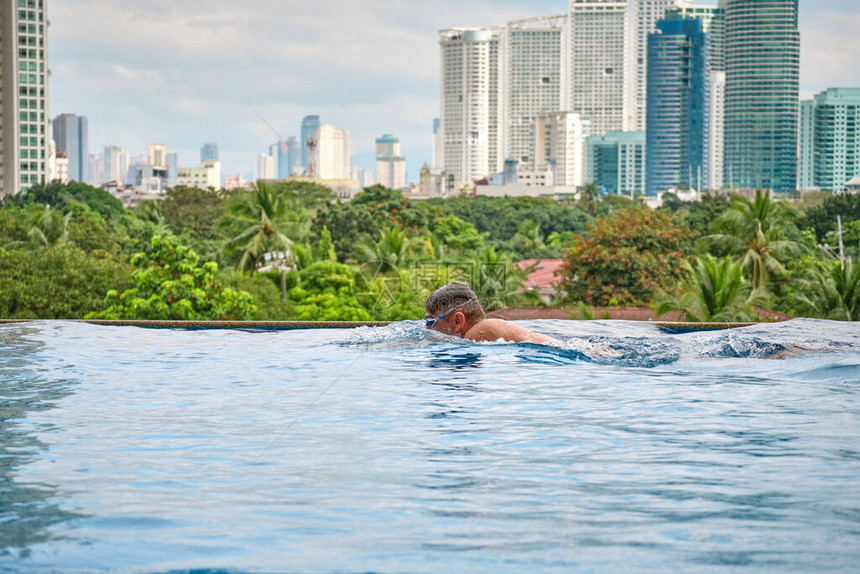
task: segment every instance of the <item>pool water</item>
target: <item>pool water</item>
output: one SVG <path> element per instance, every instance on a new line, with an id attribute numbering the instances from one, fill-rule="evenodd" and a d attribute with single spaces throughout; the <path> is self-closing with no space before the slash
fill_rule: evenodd
<path id="1" fill-rule="evenodd" d="M 293 331 L 213 331 L 163 330 L 53 322 L 0 325 L 0 572 L 661 572 L 858 572 L 860 564 L 860 328 L 850 323 L 799 320 L 727 331 L 670 335 L 650 325 L 595 321 L 536 321 L 523 324 L 564 341 L 563 348 L 502 344 L 473 344 L 429 332 L 413 321 L 376 329 Z"/>

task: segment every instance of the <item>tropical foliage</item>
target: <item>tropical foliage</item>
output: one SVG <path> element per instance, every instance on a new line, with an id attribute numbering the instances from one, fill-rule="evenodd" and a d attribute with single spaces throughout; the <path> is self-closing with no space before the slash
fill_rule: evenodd
<path id="1" fill-rule="evenodd" d="M 630 198 L 601 193 L 595 185 L 582 189 L 578 199 L 459 197 L 415 202 L 396 191 L 373 185 L 349 201 L 334 198 L 329 187 L 308 182 L 261 182 L 252 189 L 232 192 L 174 187 L 163 198 L 129 210 L 107 192 L 81 184 L 35 186 L 28 194 L 9 198 L 0 207 L 0 318 L 80 318 L 86 316 L 143 318 L 365 319 L 396 320 L 421 318 L 428 293 L 453 279 L 470 283 L 488 309 L 544 303 L 522 287 L 530 270 L 514 263 L 529 259 L 563 258 L 557 302 L 586 309 L 590 306 L 653 305 L 657 310 L 680 309 L 691 320 L 746 320 L 770 310 L 833 319 L 857 319 L 858 266 L 851 261 L 860 257 L 860 196 L 806 195 L 791 203 L 759 193 L 754 199 L 708 195 L 690 203 L 666 193 L 664 209 L 655 211 Z M 837 216 L 841 219 L 843 254 L 840 258 Z"/>

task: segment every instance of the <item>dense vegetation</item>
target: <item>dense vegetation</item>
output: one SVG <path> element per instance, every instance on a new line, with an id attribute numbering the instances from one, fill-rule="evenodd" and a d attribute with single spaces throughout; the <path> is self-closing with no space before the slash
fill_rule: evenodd
<path id="1" fill-rule="evenodd" d="M 490 310 L 514 304 L 540 304 L 538 297 L 521 289 L 526 273 L 512 264 L 525 259 L 561 258 L 564 262 L 556 304 L 608 306 L 651 305 L 661 312 L 680 309 L 690 320 L 750 320 L 764 309 L 799 315 L 848 320 L 860 320 L 860 266 L 852 263 L 860 254 L 860 196 L 825 196 L 808 203 L 776 200 L 761 194 L 754 198 L 707 196 L 700 202 L 683 202 L 672 196 L 665 197 L 665 207 L 656 212 L 628 199 L 586 190 L 579 201 L 567 203 L 535 198 L 454 198 L 412 203 L 398 192 L 377 186 L 366 189 L 351 201 L 335 200 L 328 187 L 306 183 L 258 184 L 252 191 L 214 192 L 180 187 L 169 190 L 163 200 L 128 209 L 107 193 L 84 184 L 52 184 L 32 189 L 27 195 L 9 198 L 0 207 L 0 318 L 49 318 L 393 320 L 421 318 L 427 294 L 451 279 L 470 283 Z M 839 259 L 837 215 L 841 217 L 843 257 Z"/>

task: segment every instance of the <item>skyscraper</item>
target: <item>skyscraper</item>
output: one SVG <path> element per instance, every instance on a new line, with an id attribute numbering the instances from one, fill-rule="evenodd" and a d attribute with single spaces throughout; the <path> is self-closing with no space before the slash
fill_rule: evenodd
<path id="1" fill-rule="evenodd" d="M 816 187 L 824 191 L 841 192 L 846 182 L 860 174 L 860 88 L 832 88 L 816 95 L 812 102 L 802 102 L 800 150 L 801 162 L 801 187 Z"/>
<path id="2" fill-rule="evenodd" d="M 503 55 L 501 49 L 503 28 L 459 29 L 440 30 L 441 61 L 440 114 L 442 139 L 443 167 L 458 183 L 467 183 L 483 178 L 501 169 L 503 158 L 502 123 L 503 101 L 502 85 L 503 79 Z"/>
<path id="3" fill-rule="evenodd" d="M 804 100 L 800 102 L 799 126 L 799 140 L 798 145 L 799 155 L 797 188 L 801 190 L 814 187 L 815 169 L 815 147 L 814 143 L 815 137 L 815 99 L 811 100 Z"/>
<path id="4" fill-rule="evenodd" d="M 566 80 L 564 72 L 566 15 L 559 15 L 512 21 L 508 23 L 505 36 L 506 56 L 505 109 L 506 157 L 516 159 L 521 170 L 535 170 L 535 122 L 538 114 L 563 110 L 565 104 Z"/>
<path id="5" fill-rule="evenodd" d="M 535 122 L 534 161 L 535 169 L 539 171 L 551 165 L 554 185 L 561 186 L 577 186 L 585 184 L 586 168 L 586 141 L 590 128 L 588 120 L 582 120 L 579 115 L 571 112 L 552 112 L 538 115 Z"/>
<path id="6" fill-rule="evenodd" d="M 48 175 L 48 159 L 51 136 L 48 106 L 49 69 L 48 65 L 47 0 L 22 2 L 7 1 L 0 3 L 0 197 L 16 194 L 46 180 Z M 86 166 L 86 152 L 83 161 Z"/>
<path id="7" fill-rule="evenodd" d="M 441 169 L 441 164 L 443 155 L 442 148 L 442 141 L 440 128 L 441 124 L 440 118 L 434 118 L 433 123 L 433 131 L 432 144 L 433 148 L 432 155 L 432 160 L 431 164 L 434 169 Z"/>
<path id="8" fill-rule="evenodd" d="M 91 182 L 89 166 L 88 131 L 88 119 L 84 116 L 77 116 L 73 114 L 61 114 L 53 120 L 53 137 L 57 147 L 57 151 L 67 152 L 69 160 L 69 177 L 70 181 L 86 183 Z M 99 181 L 95 184 L 99 185 L 104 182 Z"/>
<path id="9" fill-rule="evenodd" d="M 726 5 L 725 26 L 726 69 L 724 174 L 726 181 L 745 188 L 771 189 L 776 192 L 786 192 L 794 189 L 797 181 L 797 160 L 800 41 L 798 27 L 798 0 L 728 0 Z"/>
<path id="10" fill-rule="evenodd" d="M 632 25 L 634 39 L 630 47 L 635 51 L 630 57 L 633 63 L 634 71 L 632 109 L 633 118 L 629 128 L 633 130 L 646 130 L 648 60 L 649 56 L 648 43 L 649 35 L 656 31 L 656 23 L 665 17 L 666 11 L 692 6 L 692 0 L 632 0 L 632 6 L 634 13 L 634 18 Z"/>
<path id="11" fill-rule="evenodd" d="M 324 124 L 319 126 L 313 138 L 315 142 L 315 147 L 310 155 L 309 164 L 314 167 L 308 175 L 326 180 L 332 180 L 349 179 L 351 175 L 351 138 L 349 130 L 343 129 L 336 129 L 333 125 Z"/>
<path id="12" fill-rule="evenodd" d="M 130 164 L 130 154 L 122 148 L 117 146 L 105 146 L 104 150 L 105 172 L 104 178 L 106 182 L 116 181 L 119 184 L 124 184 L 126 180 L 128 171 Z"/>
<path id="13" fill-rule="evenodd" d="M 255 169 L 255 180 L 265 180 L 274 179 L 275 171 L 275 159 L 270 155 L 263 153 L 258 154 Z"/>
<path id="14" fill-rule="evenodd" d="M 629 0 L 570 0 L 569 62 L 570 110 L 591 121 L 592 135 L 602 135 L 612 131 L 630 130 L 634 123 L 632 93 L 634 84 L 633 55 Z"/>
<path id="15" fill-rule="evenodd" d="M 400 140 L 392 135 L 386 134 L 381 137 L 376 139 L 376 175 L 375 179 L 376 183 L 390 189 L 400 189 L 406 186 L 406 165 L 405 158 L 401 155 L 400 146 Z"/>
<path id="16" fill-rule="evenodd" d="M 301 157 L 302 167 L 307 170 L 310 157 L 310 153 L 307 141 L 315 137 L 317 130 L 320 126 L 320 120 L 318 115 L 308 115 L 302 120 L 301 129 Z M 309 176 L 313 176 L 313 174 L 308 174 Z"/>
<path id="17" fill-rule="evenodd" d="M 167 179 L 167 183 L 170 185 L 176 184 L 178 180 L 179 160 L 180 162 L 179 153 L 177 152 L 171 152 L 167 154 L 167 170 L 168 174 Z"/>
<path id="18" fill-rule="evenodd" d="M 646 194 L 653 196 L 676 187 L 698 188 L 708 182 L 710 77 L 707 36 L 703 30 L 702 21 L 697 19 L 669 19 L 657 21 L 657 31 L 649 35 L 648 58 L 646 168 Z"/>
<path id="19" fill-rule="evenodd" d="M 725 0 L 718 0 L 718 4 L 714 6 L 693 6 L 689 4 L 672 8 L 666 10 L 666 19 L 683 19 L 694 18 L 702 20 L 704 33 L 709 34 L 711 71 L 725 71 L 725 52 L 724 48 L 725 38 Z"/>
<path id="20" fill-rule="evenodd" d="M 201 165 L 206 161 L 211 160 L 220 161 L 219 147 L 217 143 L 207 143 L 202 146 L 200 153 L 200 159 Z"/>

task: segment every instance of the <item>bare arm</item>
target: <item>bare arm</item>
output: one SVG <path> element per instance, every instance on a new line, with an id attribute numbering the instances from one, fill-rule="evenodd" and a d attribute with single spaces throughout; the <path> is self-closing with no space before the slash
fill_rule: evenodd
<path id="1" fill-rule="evenodd" d="M 527 342 L 539 344 L 560 344 L 558 341 L 548 336 L 533 332 L 520 326 L 501 319 L 485 319 L 472 327 L 465 335 L 466 338 L 473 341 L 496 341 L 500 339 L 510 342 Z"/>

